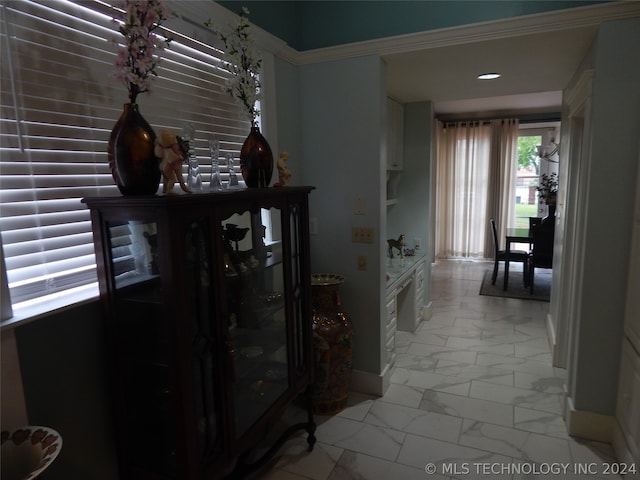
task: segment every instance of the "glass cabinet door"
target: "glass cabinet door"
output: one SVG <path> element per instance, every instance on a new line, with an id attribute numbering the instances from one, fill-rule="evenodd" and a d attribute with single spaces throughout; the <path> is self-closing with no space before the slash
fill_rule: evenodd
<path id="1" fill-rule="evenodd" d="M 212 293 L 212 278 L 214 266 L 211 260 L 211 223 L 209 217 L 201 217 L 190 222 L 185 232 L 184 249 L 184 276 L 186 299 L 186 308 L 185 327 L 189 330 L 188 338 L 191 348 L 193 376 L 193 388 L 200 459 L 205 459 L 217 456 L 221 450 L 218 417 L 218 387 L 220 380 L 216 373 L 219 369 L 216 353 L 215 306 Z"/>
<path id="2" fill-rule="evenodd" d="M 285 311 L 285 291 L 281 241 L 265 238 L 267 229 L 262 220 L 265 214 L 245 212 L 240 215 L 232 215 L 223 221 L 224 257 L 225 279 L 227 289 L 229 337 L 234 350 L 231 394 L 234 408 L 235 438 L 241 437 L 254 423 L 289 387 L 286 316 Z M 273 208 L 268 212 L 275 223 L 279 223 L 280 210 Z M 279 235 L 277 228 L 272 231 Z"/>
<path id="3" fill-rule="evenodd" d="M 123 409 L 126 413 L 126 421 L 155 442 L 136 442 L 132 439 L 125 447 L 133 465 L 159 472 L 171 471 L 175 466 L 175 431 L 171 417 L 171 385 L 169 363 L 169 344 L 167 328 L 164 318 L 157 239 L 157 222 L 131 220 L 122 222 L 108 222 L 107 229 L 110 252 L 110 265 L 113 287 L 111 329 L 115 337 L 113 342 L 118 374 L 116 380 L 123 395 L 121 399 Z"/>

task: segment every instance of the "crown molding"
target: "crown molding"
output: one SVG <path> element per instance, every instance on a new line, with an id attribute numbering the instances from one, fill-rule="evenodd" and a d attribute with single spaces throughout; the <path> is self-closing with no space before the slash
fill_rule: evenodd
<path id="1" fill-rule="evenodd" d="M 369 55 L 387 55 L 462 44 L 534 34 L 538 34 L 568 29 L 595 26 L 605 21 L 640 17 L 640 0 L 624 0 L 591 6 L 579 7 L 556 11 L 440 29 L 341 45 L 299 52 L 283 42 L 274 54 L 296 65 L 319 63 Z"/>
<path id="2" fill-rule="evenodd" d="M 591 92 L 592 83 L 594 76 L 594 69 L 588 69 L 583 71 L 573 88 L 567 91 L 565 98 L 564 103 L 568 105 L 570 109 L 569 115 L 571 116 L 575 115 L 590 96 Z"/>

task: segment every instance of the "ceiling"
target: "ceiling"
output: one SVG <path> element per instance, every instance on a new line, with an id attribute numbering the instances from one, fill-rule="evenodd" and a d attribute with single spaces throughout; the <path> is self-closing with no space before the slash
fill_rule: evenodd
<path id="1" fill-rule="evenodd" d="M 373 36 L 320 48 L 298 51 L 285 45 L 286 58 L 295 64 L 308 64 L 374 54 L 384 59 L 387 67 L 387 94 L 401 103 L 433 101 L 435 114 L 442 118 L 474 118 L 478 117 L 553 113 L 556 118 L 562 107 L 562 92 L 568 87 L 573 76 L 589 53 L 601 22 L 640 16 L 640 1 L 610 1 L 592 5 L 575 2 L 576 7 L 558 3 L 560 10 L 505 16 L 442 27 L 391 35 L 384 28 Z M 326 28 L 326 15 L 331 14 L 333 27 L 348 25 L 404 26 L 429 11 L 433 17 L 444 6 L 453 7 L 458 17 L 465 18 L 467 11 L 460 11 L 468 2 L 369 2 L 379 8 L 363 17 L 360 7 L 368 2 L 250 2 L 257 12 L 257 20 L 279 19 L 290 28 L 292 19 L 281 11 L 290 12 L 290 4 L 315 5 L 314 13 L 324 13 L 317 26 L 313 16 L 305 16 L 305 27 Z M 503 8 L 531 7 L 532 2 L 478 2 L 469 3 L 483 4 L 483 10 L 497 6 Z M 489 81 L 479 81 L 477 75 L 488 72 L 500 72 L 503 77 Z M 267 23 L 261 23 L 268 29 L 278 27 Z M 425 7 L 422 15 L 416 6 Z M 234 5 L 238 0 L 223 2 Z"/>
<path id="2" fill-rule="evenodd" d="M 503 113 L 525 110 L 529 113 L 544 112 L 559 112 L 562 100 L 562 91 L 567 85 L 591 46 L 597 32 L 596 25 L 563 30 L 532 34 L 431 48 L 403 53 L 394 53 L 383 55 L 387 68 L 387 85 L 389 95 L 402 103 L 429 100 L 433 100 L 435 114 L 452 116 L 477 112 Z M 477 75 L 488 72 L 501 72 L 503 77 L 495 80 L 478 80 Z"/>

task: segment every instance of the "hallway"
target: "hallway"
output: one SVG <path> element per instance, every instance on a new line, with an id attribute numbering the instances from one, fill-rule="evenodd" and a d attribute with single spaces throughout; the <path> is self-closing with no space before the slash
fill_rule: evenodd
<path id="1" fill-rule="evenodd" d="M 567 435 L 562 416 L 564 370 L 552 368 L 544 321 L 549 304 L 545 302 L 478 296 L 483 272 L 492 266 L 488 262 L 440 261 L 432 266 L 432 318 L 422 323 L 415 333 L 398 332 L 396 365 L 388 391 L 381 399 L 354 393 L 350 396 L 350 407 L 334 417 L 317 417 L 317 445 L 311 454 L 306 454 L 304 436 L 286 443 L 271 471 L 257 478 L 264 480 L 290 480 L 303 479 L 326 480 L 400 480 L 496 478 L 517 480 L 535 478 L 621 478 L 614 475 L 605 475 L 603 463 L 613 459 L 610 445 L 575 440 Z"/>

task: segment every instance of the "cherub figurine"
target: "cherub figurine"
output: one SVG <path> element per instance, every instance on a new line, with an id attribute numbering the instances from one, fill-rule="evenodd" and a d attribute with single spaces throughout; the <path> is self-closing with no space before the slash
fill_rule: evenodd
<path id="1" fill-rule="evenodd" d="M 172 192 L 175 183 L 179 182 L 181 189 L 186 192 L 192 192 L 185 182 L 182 173 L 182 164 L 187 157 L 185 147 L 179 137 L 165 130 L 163 130 L 157 139 L 154 152 L 156 156 L 161 159 L 160 168 L 163 178 L 163 193 Z"/>
<path id="2" fill-rule="evenodd" d="M 279 186 L 288 186 L 292 175 L 291 171 L 287 167 L 286 163 L 288 159 L 288 152 L 282 152 L 277 162 L 277 167 L 279 175 Z"/>

